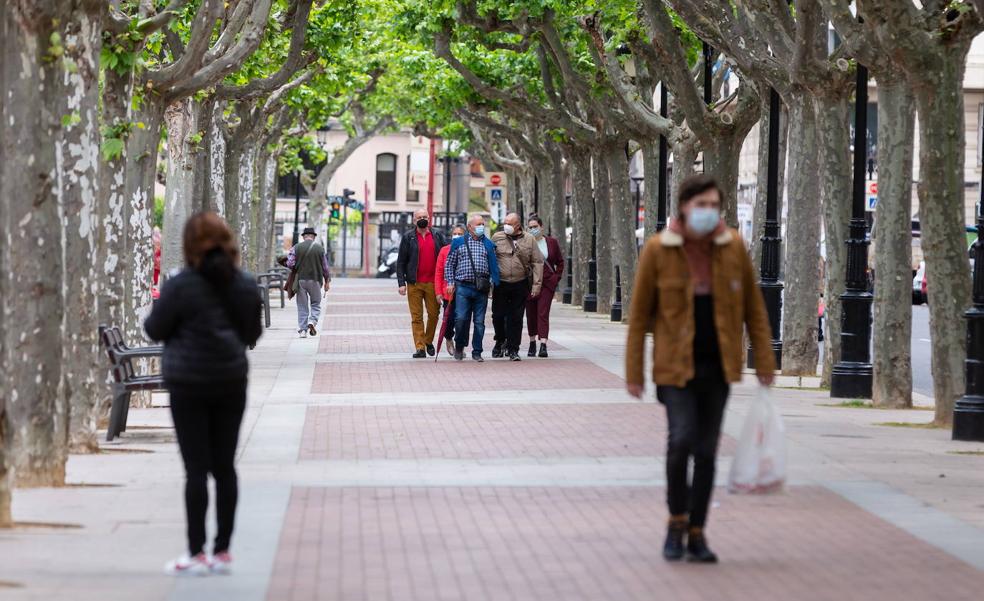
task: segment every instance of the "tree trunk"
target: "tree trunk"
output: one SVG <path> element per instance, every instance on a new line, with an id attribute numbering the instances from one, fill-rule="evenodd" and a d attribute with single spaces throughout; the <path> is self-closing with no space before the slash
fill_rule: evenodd
<path id="1" fill-rule="evenodd" d="M 200 103 L 192 99 L 188 101 L 196 105 L 191 109 L 195 119 L 195 128 L 202 138 L 198 150 L 191 155 L 192 187 L 190 205 L 192 213 L 211 210 L 215 201 L 212 196 L 211 171 L 212 147 L 216 131 L 214 125 L 216 102 L 213 96 L 209 96 Z"/>
<path id="2" fill-rule="evenodd" d="M 753 213 L 753 230 L 751 244 L 751 255 L 757 272 L 761 269 L 761 239 L 764 234 L 766 211 L 768 180 L 768 157 L 769 123 L 768 106 L 766 106 L 764 115 L 759 122 L 759 144 L 757 168 L 757 182 L 755 202 Z M 776 215 L 781 218 L 782 211 L 785 169 L 788 135 L 788 111 L 784 103 L 780 103 L 778 163 L 778 185 L 777 210 Z"/>
<path id="3" fill-rule="evenodd" d="M 99 162 L 99 58 L 102 39 L 101 17 L 82 9 L 75 9 L 64 22 L 63 37 L 67 49 L 66 60 L 71 60 L 75 67 L 63 69 L 58 95 L 65 97 L 69 118 L 56 147 L 57 185 L 60 192 L 65 260 L 63 285 L 65 318 L 62 373 L 65 402 L 70 414 L 70 442 L 72 450 L 89 453 L 99 450 L 96 436 L 97 408 L 102 392 L 100 377 L 104 372 L 98 337 L 98 311 L 97 302 L 100 274 L 96 260 L 98 232 Z"/>
<path id="4" fill-rule="evenodd" d="M 643 147 L 642 151 L 644 175 L 644 192 L 643 196 L 644 216 L 644 235 L 646 239 L 657 232 L 658 203 L 660 180 L 659 165 L 659 139 L 640 141 Z"/>
<path id="5" fill-rule="evenodd" d="M 875 406 L 901 408 L 912 407 L 911 334 L 912 330 L 911 275 L 912 250 L 911 221 L 914 124 L 914 99 L 910 88 L 900 73 L 890 74 L 878 73 L 878 161 L 879 171 L 875 258 L 876 283 L 874 292 L 873 357 L 873 402 Z"/>
<path id="6" fill-rule="evenodd" d="M 611 234 L 615 243 L 614 262 L 619 266 L 621 283 L 623 308 L 629 306 L 635 274 L 635 268 L 638 257 L 638 248 L 635 232 L 637 228 L 637 212 L 629 184 L 629 165 L 624 145 L 609 149 L 605 156 L 607 163 L 611 188 L 612 218 Z M 623 310 L 623 317 L 627 319 L 629 311 Z"/>
<path id="7" fill-rule="evenodd" d="M 923 249 L 928 284 L 936 424 L 951 425 L 954 403 L 965 391 L 964 367 L 967 325 L 963 315 L 971 300 L 971 282 L 964 224 L 965 218 L 963 172 L 965 145 L 963 84 L 966 56 L 966 51 L 938 62 L 941 70 L 926 75 L 921 81 L 909 81 L 914 91 L 919 115 L 920 147 L 919 199 Z"/>
<path id="8" fill-rule="evenodd" d="M 0 528 L 8 528 L 12 525 L 11 504 L 11 489 L 10 466 L 8 460 L 9 437 L 8 418 L 5 410 L 7 401 L 13 390 L 8 377 L 0 378 Z M 5 248 L 0 245 L 0 373 L 10 374 L 6 361 L 6 323 L 4 300 L 7 296 L 7 276 L 10 270 Z M 6 40 L 15 34 L 7 28 L 12 20 L 8 15 L 8 8 L 5 0 L 0 0 L 0 55 L 13 56 L 13 48 L 7 46 Z M 8 61 L 0 64 L 0 123 L 9 123 L 9 116 L 6 104 L 8 90 L 7 81 Z M 9 197 L 2 183 L 5 173 L 3 164 L 0 164 L 0 237 L 6 232 Z M 0 127 L 0 153 L 6 154 L 10 148 L 7 139 L 7 127 Z"/>
<path id="9" fill-rule="evenodd" d="M 565 191 L 566 182 L 563 157 L 556 145 L 552 142 L 547 144 L 547 149 L 550 154 L 549 177 L 545 176 L 551 183 L 549 190 L 552 197 L 551 206 L 548 222 L 548 232 L 557 239 L 561 246 L 565 255 L 568 251 L 566 231 L 567 223 L 567 203 Z"/>
<path id="10" fill-rule="evenodd" d="M 215 105 L 212 109 L 212 114 L 206 136 L 209 141 L 208 152 L 208 188 L 207 203 L 204 208 L 224 216 L 226 203 L 225 192 L 225 164 L 226 142 L 218 123 L 221 118 L 221 105 Z"/>
<path id="11" fill-rule="evenodd" d="M 513 170 L 523 203 L 523 211 L 519 213 L 520 222 L 525 229 L 526 226 L 526 219 L 530 213 L 535 212 L 535 187 L 534 174 L 532 169 L 528 167 Z"/>
<path id="12" fill-rule="evenodd" d="M 127 165 L 125 149 L 119 156 L 103 162 L 99 171 L 100 204 L 97 214 L 100 219 L 100 232 L 97 248 L 97 265 L 100 271 L 101 280 L 98 303 L 100 323 L 108 325 L 124 326 L 123 301 L 127 290 L 120 270 L 126 251 L 125 230 L 128 211 L 125 186 Z M 110 128 L 131 122 L 131 112 L 132 74 L 121 75 L 112 70 L 105 70 L 102 97 L 102 126 Z"/>
<path id="13" fill-rule="evenodd" d="M 817 313 L 819 290 L 820 199 L 817 189 L 817 175 L 818 171 L 816 115 L 812 102 L 801 95 L 790 106 L 790 139 L 797 140 L 796 144 L 790 146 L 789 189 L 785 262 L 785 292 L 783 302 L 783 373 L 789 375 L 815 375 L 818 361 L 818 334 Z"/>
<path id="14" fill-rule="evenodd" d="M 599 150 L 592 155 L 593 197 L 597 232 L 596 243 L 596 262 L 597 310 L 599 314 L 610 314 L 614 287 L 614 276 L 613 237 L 617 237 L 612 229 L 613 183 L 609 178 L 606 153 L 611 150 Z"/>
<path id="15" fill-rule="evenodd" d="M 226 143 L 226 149 L 224 165 L 225 171 L 225 217 L 230 228 L 238 238 L 244 266 L 248 261 L 248 209 L 251 205 L 253 174 L 253 155 L 250 149 L 251 137 L 237 131 Z M 244 123 L 239 124 L 240 128 L 249 127 Z"/>
<path id="16" fill-rule="evenodd" d="M 567 152 L 570 160 L 573 182 L 572 206 L 573 266 L 572 305 L 581 305 L 587 290 L 588 266 L 591 256 L 593 213 L 590 154 L 589 150 L 572 145 Z"/>
<path id="17" fill-rule="evenodd" d="M 196 175 L 195 169 L 199 164 L 197 158 L 206 154 L 198 149 L 193 137 L 198 128 L 197 117 L 200 108 L 193 99 L 187 98 L 173 103 L 165 110 L 165 119 L 167 132 L 167 180 L 164 209 L 164 224 L 162 240 L 162 249 L 161 272 L 167 274 L 176 269 L 180 269 L 184 263 L 182 244 L 184 226 L 195 210 L 194 204 Z"/>
<path id="18" fill-rule="evenodd" d="M 250 225 L 248 230 L 249 240 L 248 266 L 250 271 L 255 274 L 261 272 L 261 241 L 263 233 L 263 205 L 265 185 L 265 152 L 261 144 L 257 143 L 251 150 L 253 171 L 253 183 L 251 193 L 249 211 L 249 219 Z"/>
<path id="19" fill-rule="evenodd" d="M 841 95 L 819 96 L 815 98 L 820 164 L 818 172 L 821 176 L 820 187 L 824 226 L 826 258 L 824 272 L 824 296 L 825 312 L 824 319 L 825 339 L 822 372 L 822 383 L 825 387 L 830 385 L 832 367 L 840 358 L 842 319 L 841 297 L 845 290 L 847 255 L 846 241 L 849 237 L 849 222 L 851 218 L 852 176 L 853 171 L 850 152 L 850 109 L 847 93 Z"/>
<path id="20" fill-rule="evenodd" d="M 54 178 L 59 130 L 66 107 L 64 98 L 56 92 L 63 64 L 49 60 L 49 46 L 53 31 L 51 14 L 16 14 L 18 8 L 6 8 L 1 18 L 7 20 L 3 39 L 4 99 L 2 120 L 4 131 L 0 179 L 0 197 L 6 205 L 2 234 L 5 262 L 2 307 L 4 317 L 4 378 L 9 395 L 5 400 L 11 457 L 18 486 L 58 486 L 64 484 L 68 437 L 68 414 L 62 391 L 63 299 L 62 295 L 64 262 L 59 196 Z"/>
<path id="21" fill-rule="evenodd" d="M 688 140 L 675 143 L 672 147 L 672 161 L 671 188 L 669 192 L 668 203 L 668 217 L 676 215 L 678 209 L 677 204 L 677 191 L 681 182 L 688 177 L 694 174 L 694 165 L 698 153 L 692 140 Z"/>
<path id="22" fill-rule="evenodd" d="M 732 227 L 737 227 L 737 201 L 740 151 L 748 131 L 741 132 L 732 126 L 716 135 L 711 144 L 706 141 L 701 142 L 705 145 L 703 153 L 705 164 L 706 172 L 715 177 L 724 193 L 722 200 L 722 216 L 727 224 Z"/>
<path id="23" fill-rule="evenodd" d="M 274 218 L 277 182 L 276 178 L 277 156 L 261 148 L 258 173 L 260 206 L 258 218 L 258 251 L 257 258 L 258 272 L 264 272 L 270 269 L 274 264 L 273 250 L 274 224 Z"/>

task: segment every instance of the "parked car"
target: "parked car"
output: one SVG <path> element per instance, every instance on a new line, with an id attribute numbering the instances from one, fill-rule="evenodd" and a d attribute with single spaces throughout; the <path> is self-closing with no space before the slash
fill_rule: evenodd
<path id="1" fill-rule="evenodd" d="M 395 269 L 399 250 L 398 246 L 393 246 L 380 258 L 380 262 L 375 278 L 390 278 L 395 277 L 396 273 Z"/>

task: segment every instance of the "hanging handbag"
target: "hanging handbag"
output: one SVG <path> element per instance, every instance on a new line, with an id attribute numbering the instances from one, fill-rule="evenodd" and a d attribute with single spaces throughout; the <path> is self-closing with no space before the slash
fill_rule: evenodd
<path id="1" fill-rule="evenodd" d="M 470 249 L 469 241 L 465 240 L 464 245 L 465 245 L 468 256 L 475 278 L 474 286 L 478 292 L 486 294 L 491 290 L 491 282 L 488 277 L 479 275 L 476 269 Z"/>
<path id="2" fill-rule="evenodd" d="M 292 268 L 284 285 L 284 289 L 287 295 L 288 300 L 291 300 L 296 295 L 294 290 L 297 273 L 302 261 L 310 251 L 314 244 L 312 241 L 312 244 L 308 246 L 304 254 L 296 259 L 294 268 Z"/>

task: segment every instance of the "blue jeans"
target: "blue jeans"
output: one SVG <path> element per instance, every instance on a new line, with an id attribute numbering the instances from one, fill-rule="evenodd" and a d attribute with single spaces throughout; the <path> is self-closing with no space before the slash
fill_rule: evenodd
<path id="1" fill-rule="evenodd" d="M 488 301 L 488 295 L 477 291 L 473 285 L 457 281 L 455 291 L 455 347 L 462 350 L 467 346 L 469 333 L 468 324 L 470 318 L 474 324 L 474 333 L 472 343 L 472 356 L 481 355 L 483 350 L 482 343 L 484 337 L 486 308 Z"/>

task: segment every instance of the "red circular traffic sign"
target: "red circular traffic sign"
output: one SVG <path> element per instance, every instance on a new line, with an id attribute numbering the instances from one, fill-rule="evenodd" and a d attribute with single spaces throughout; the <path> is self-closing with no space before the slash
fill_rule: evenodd
<path id="1" fill-rule="evenodd" d="M 871 182 L 869 185 L 869 192 L 870 194 L 875 195 L 878 193 L 877 182 Z"/>
<path id="2" fill-rule="evenodd" d="M 501 176 L 497 174 L 494 174 L 490 176 L 490 183 L 493 185 L 498 185 L 500 184 L 502 180 Z"/>

